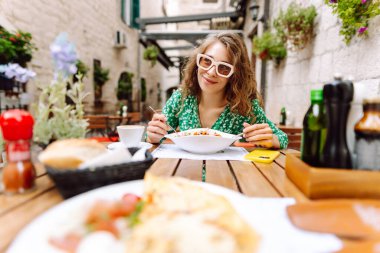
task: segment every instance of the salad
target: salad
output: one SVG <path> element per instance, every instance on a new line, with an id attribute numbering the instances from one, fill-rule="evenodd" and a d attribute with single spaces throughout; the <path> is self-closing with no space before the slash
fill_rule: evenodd
<path id="1" fill-rule="evenodd" d="M 139 223 L 139 215 L 143 209 L 144 203 L 140 196 L 128 193 L 123 196 L 122 199 L 113 201 L 107 200 L 97 200 L 90 208 L 82 225 L 78 228 L 59 237 L 51 237 L 49 240 L 50 245 L 58 249 L 68 253 L 79 252 L 94 252 L 94 249 L 89 249 L 94 243 L 103 243 L 117 245 L 117 241 L 121 242 L 127 237 L 128 237 L 133 227 Z M 123 247 L 120 245 L 121 253 Z"/>

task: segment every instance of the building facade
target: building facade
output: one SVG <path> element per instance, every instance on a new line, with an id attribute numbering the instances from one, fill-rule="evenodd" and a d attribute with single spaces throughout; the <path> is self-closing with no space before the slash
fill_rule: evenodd
<path id="1" fill-rule="evenodd" d="M 34 70 L 37 74 L 36 78 L 27 84 L 27 91 L 32 97 L 32 101 L 36 101 L 39 93 L 36 87 L 36 83 L 43 85 L 49 85 L 53 77 L 53 66 L 49 47 L 61 32 L 66 32 L 70 41 L 74 43 L 80 60 L 91 69 L 84 79 L 86 89 L 90 94 L 86 101 L 86 109 L 90 111 L 94 100 L 93 66 L 94 60 L 100 61 L 102 67 L 110 70 L 109 79 L 102 88 L 102 101 L 104 105 L 103 111 L 112 112 L 118 103 L 116 96 L 116 90 L 121 73 L 128 72 L 133 74 L 133 110 L 138 110 L 138 104 L 140 93 L 140 76 L 144 76 L 147 80 L 147 90 L 156 89 L 156 82 L 150 80 L 161 80 L 161 75 L 166 72 L 158 65 L 154 68 L 149 68 L 149 75 L 139 70 L 144 70 L 146 65 L 141 56 L 143 49 L 139 42 L 139 31 L 129 26 L 123 17 L 128 10 L 126 6 L 132 1 L 114 0 L 102 0 L 64 1 L 54 0 L 49 1 L 37 0 L 30 1 L 16 0 L 2 0 L 0 4 L 0 25 L 11 31 L 20 30 L 31 33 L 35 44 L 38 50 L 34 52 L 32 61 L 28 64 L 28 68 Z M 158 15 L 162 14 L 161 8 L 151 7 L 149 11 Z M 117 36 L 124 36 L 126 41 L 121 40 L 117 41 Z M 151 101 L 155 107 L 157 101 Z M 153 3 L 161 1 L 149 1 Z"/>

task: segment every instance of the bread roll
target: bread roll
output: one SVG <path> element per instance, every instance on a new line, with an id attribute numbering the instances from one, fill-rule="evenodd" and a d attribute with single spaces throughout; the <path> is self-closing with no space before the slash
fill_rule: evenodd
<path id="1" fill-rule="evenodd" d="M 48 146 L 39 156 L 38 158 L 40 162 L 51 167 L 61 169 L 74 169 L 79 168 L 80 164 L 104 153 L 107 151 L 106 147 L 95 140 L 79 139 L 69 139 L 65 140 L 56 141 Z"/>

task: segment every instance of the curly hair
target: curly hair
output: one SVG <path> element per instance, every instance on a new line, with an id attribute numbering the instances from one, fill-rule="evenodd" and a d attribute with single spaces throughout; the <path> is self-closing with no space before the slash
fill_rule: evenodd
<path id="1" fill-rule="evenodd" d="M 229 57 L 232 61 L 235 71 L 228 81 L 226 88 L 226 98 L 230 105 L 231 112 L 246 116 L 254 116 L 252 110 L 252 99 L 258 99 L 259 103 L 262 104 L 262 99 L 257 89 L 257 84 L 255 78 L 255 74 L 249 60 L 247 49 L 242 38 L 237 33 L 231 33 L 223 32 L 216 34 L 212 34 L 206 37 L 202 44 L 194 50 L 188 59 L 183 70 L 183 79 L 181 83 L 182 95 L 182 105 L 187 96 L 192 95 L 197 97 L 199 102 L 201 91 L 200 86 L 198 82 L 197 73 L 198 68 L 196 62 L 197 53 L 204 53 L 209 46 L 218 41 L 225 45 Z"/>

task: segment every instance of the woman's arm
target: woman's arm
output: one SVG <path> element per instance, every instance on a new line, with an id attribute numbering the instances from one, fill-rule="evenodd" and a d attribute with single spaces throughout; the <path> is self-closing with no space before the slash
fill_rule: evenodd
<path id="1" fill-rule="evenodd" d="M 176 115 L 179 109 L 179 104 L 181 100 L 181 94 L 179 90 L 175 91 L 167 102 L 163 109 L 163 114 L 154 114 L 152 120 L 148 123 L 147 132 L 147 141 L 151 143 L 159 143 L 162 138 L 167 134 L 169 129 L 170 129 L 169 125 L 175 129 L 178 125 L 178 119 Z"/>
<path id="2" fill-rule="evenodd" d="M 283 149 L 287 147 L 288 143 L 288 138 L 286 134 L 275 126 L 275 124 L 268 119 L 265 114 L 263 110 L 256 99 L 252 103 L 255 116 L 256 116 L 256 120 L 254 125 L 250 125 L 247 123 L 243 123 L 244 129 L 244 136 L 247 141 L 255 145 L 270 148 L 279 148 Z"/>

